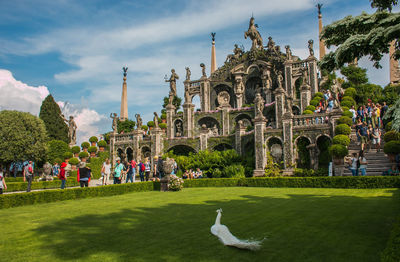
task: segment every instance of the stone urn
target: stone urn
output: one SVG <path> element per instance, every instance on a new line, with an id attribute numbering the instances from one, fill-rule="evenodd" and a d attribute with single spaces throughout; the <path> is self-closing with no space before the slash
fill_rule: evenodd
<path id="1" fill-rule="evenodd" d="M 104 152 L 104 150 L 105 148 L 100 146 L 99 149 L 100 152 Z"/>
<path id="2" fill-rule="evenodd" d="M 88 148 L 83 148 L 84 153 L 85 152 L 88 152 Z"/>
<path id="3" fill-rule="evenodd" d="M 90 157 L 96 157 L 96 152 L 90 152 Z"/>
<path id="4" fill-rule="evenodd" d="M 173 170 L 173 166 L 174 162 L 172 159 L 168 158 L 167 159 L 163 161 L 163 167 L 164 177 L 161 178 L 160 182 L 161 184 L 160 191 L 164 191 L 164 192 L 168 191 L 170 179 L 170 174 L 171 174 Z"/>
<path id="5" fill-rule="evenodd" d="M 91 146 L 96 146 L 97 142 L 91 142 Z"/>
<path id="6" fill-rule="evenodd" d="M 51 176 L 52 172 L 52 165 L 48 162 L 46 162 L 43 166 L 43 172 L 41 178 L 40 177 L 39 181 L 52 181 L 53 179 L 52 174 Z"/>

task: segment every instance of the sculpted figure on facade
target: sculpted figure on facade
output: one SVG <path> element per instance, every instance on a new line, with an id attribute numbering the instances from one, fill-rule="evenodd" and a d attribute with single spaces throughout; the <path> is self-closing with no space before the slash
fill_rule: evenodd
<path id="1" fill-rule="evenodd" d="M 305 66 L 305 68 L 303 68 L 302 73 L 302 80 L 303 84 L 307 84 L 308 85 L 309 83 L 308 70 Z"/>
<path id="2" fill-rule="evenodd" d="M 246 40 L 248 36 L 252 41 L 252 45 L 251 49 L 253 50 L 258 49 L 262 49 L 263 47 L 263 41 L 261 36 L 257 29 L 258 27 L 259 26 L 255 24 L 255 20 L 254 17 L 251 17 L 249 22 L 249 26 L 248 30 L 243 34 Z"/>
<path id="3" fill-rule="evenodd" d="M 254 101 L 255 107 L 255 118 L 258 119 L 262 119 L 265 117 L 263 116 L 264 104 L 265 102 L 260 93 L 257 93 Z"/>
<path id="4" fill-rule="evenodd" d="M 189 67 L 185 67 L 186 73 L 186 80 L 190 80 L 191 74 L 190 68 Z"/>
<path id="5" fill-rule="evenodd" d="M 159 128 L 159 118 L 157 112 L 154 112 L 153 123 L 154 121 L 154 126 L 155 128 Z"/>
<path id="6" fill-rule="evenodd" d="M 308 42 L 308 47 L 310 55 L 310 56 L 314 56 L 313 41 L 311 38 Z"/>
<path id="7" fill-rule="evenodd" d="M 207 77 L 206 72 L 206 67 L 204 63 L 201 63 L 200 66 L 202 69 L 202 77 Z"/>
<path id="8" fill-rule="evenodd" d="M 139 115 L 141 114 L 135 114 L 136 121 L 137 125 L 137 129 L 141 129 L 142 125 L 143 125 L 141 116 Z"/>
<path id="9" fill-rule="evenodd" d="M 281 72 L 278 72 L 277 80 L 278 84 L 278 88 L 283 88 L 283 77 Z"/>
<path id="10" fill-rule="evenodd" d="M 243 47 L 239 47 L 238 44 L 236 44 L 234 45 L 233 54 L 228 54 L 227 58 L 226 58 L 225 62 L 231 62 L 238 61 L 242 56 L 244 52 L 244 48 Z"/>
<path id="11" fill-rule="evenodd" d="M 114 133 L 118 132 L 117 131 L 117 126 L 119 118 L 116 113 L 112 113 L 110 114 L 110 118 L 112 118 L 113 119 L 112 124 L 112 128 Z"/>
<path id="12" fill-rule="evenodd" d="M 292 60 L 292 53 L 289 45 L 287 45 L 285 46 L 286 54 L 286 59 L 288 60 Z"/>
<path id="13" fill-rule="evenodd" d="M 70 145 L 75 145 L 76 143 L 76 132 L 77 126 L 74 120 L 74 117 L 72 116 L 69 117 L 69 120 L 66 119 L 64 115 L 61 115 L 63 119 L 68 125 L 68 135 L 70 143 Z"/>
<path id="14" fill-rule="evenodd" d="M 183 133 L 183 131 L 182 122 L 180 121 L 176 121 L 175 123 L 176 135 L 177 137 L 181 137 Z"/>
<path id="15" fill-rule="evenodd" d="M 171 75 L 169 79 L 165 79 L 165 82 L 169 82 L 170 84 L 169 101 L 171 105 L 173 100 L 173 99 L 177 94 L 176 84 L 176 80 L 180 78 L 179 77 L 175 72 L 175 69 L 171 69 Z"/>

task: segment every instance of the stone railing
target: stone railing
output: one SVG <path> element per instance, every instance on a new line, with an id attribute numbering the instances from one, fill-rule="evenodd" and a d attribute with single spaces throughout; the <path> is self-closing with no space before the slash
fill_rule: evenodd
<path id="1" fill-rule="evenodd" d="M 193 80 L 195 81 L 190 81 L 190 87 L 200 87 L 200 85 L 202 81 L 200 80 Z"/>
<path id="2" fill-rule="evenodd" d="M 116 134 L 115 137 L 115 142 L 125 142 L 133 140 L 133 133 L 128 133 L 126 134 Z M 111 138 L 112 140 L 112 137 Z"/>
<path id="3" fill-rule="evenodd" d="M 293 69 L 300 68 L 307 68 L 308 64 L 308 62 L 304 61 L 300 61 L 302 62 L 298 62 L 292 63 L 292 67 Z"/>
<path id="4" fill-rule="evenodd" d="M 330 115 L 328 114 L 314 114 L 312 115 L 297 115 L 293 116 L 293 127 L 303 127 L 308 126 L 325 125 L 329 124 L 330 120 Z"/>

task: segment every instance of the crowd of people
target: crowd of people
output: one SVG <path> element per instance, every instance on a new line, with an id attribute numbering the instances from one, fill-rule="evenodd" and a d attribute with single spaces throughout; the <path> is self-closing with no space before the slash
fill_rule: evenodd
<path id="1" fill-rule="evenodd" d="M 203 178 L 203 172 L 199 169 L 201 168 L 197 168 L 196 171 L 192 170 L 193 169 L 188 170 L 184 170 L 186 171 L 182 174 L 182 178 L 185 179 L 198 179 Z"/>

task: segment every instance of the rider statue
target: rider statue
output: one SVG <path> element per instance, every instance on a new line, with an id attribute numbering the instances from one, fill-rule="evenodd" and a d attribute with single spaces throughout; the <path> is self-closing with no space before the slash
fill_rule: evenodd
<path id="1" fill-rule="evenodd" d="M 253 50 L 258 49 L 262 49 L 263 47 L 263 41 L 261 36 L 257 29 L 258 26 L 254 23 L 254 17 L 251 17 L 249 22 L 249 26 L 248 31 L 247 30 L 244 34 L 244 36 L 246 40 L 248 36 L 252 41 L 252 45 L 251 49 Z"/>

